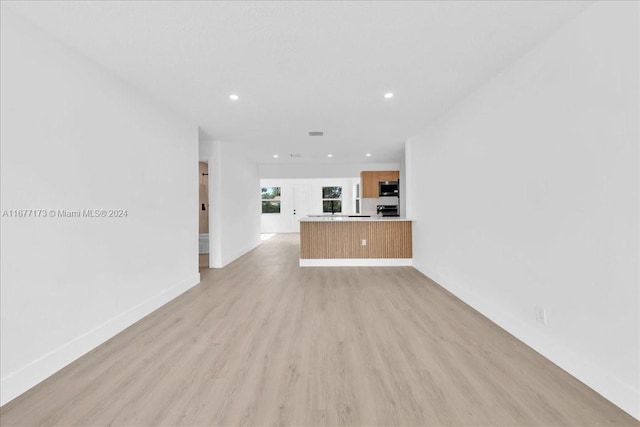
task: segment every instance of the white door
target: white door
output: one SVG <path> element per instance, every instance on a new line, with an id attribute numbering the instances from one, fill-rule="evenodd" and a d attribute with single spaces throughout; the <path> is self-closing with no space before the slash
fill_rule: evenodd
<path id="1" fill-rule="evenodd" d="M 311 186 L 308 184 L 299 184 L 293 186 L 292 191 L 293 189 L 292 232 L 299 232 L 300 228 L 299 219 L 306 217 L 310 213 L 311 203 Z"/>

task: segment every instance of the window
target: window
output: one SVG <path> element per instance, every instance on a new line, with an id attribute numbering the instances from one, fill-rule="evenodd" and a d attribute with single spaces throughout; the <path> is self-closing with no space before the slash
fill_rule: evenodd
<path id="1" fill-rule="evenodd" d="M 331 187 L 322 187 L 323 209 L 323 213 L 338 213 L 342 212 L 341 198 L 342 192 L 342 188 L 338 186 Z"/>
<path id="2" fill-rule="evenodd" d="M 262 213 L 281 213 L 281 187 L 262 187 L 261 191 L 262 207 Z"/>

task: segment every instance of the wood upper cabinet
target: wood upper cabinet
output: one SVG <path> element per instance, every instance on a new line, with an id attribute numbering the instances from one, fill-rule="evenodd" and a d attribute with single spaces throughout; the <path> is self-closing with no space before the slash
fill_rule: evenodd
<path id="1" fill-rule="evenodd" d="M 361 198 L 379 198 L 379 181 L 397 181 L 399 178 L 399 171 L 361 171 Z"/>
<path id="2" fill-rule="evenodd" d="M 381 181 L 398 181 L 399 177 L 399 171 L 381 171 L 377 173 L 379 173 L 378 180 Z"/>
<path id="3" fill-rule="evenodd" d="M 361 171 L 361 198 L 378 198 L 378 172 L 372 171 Z"/>

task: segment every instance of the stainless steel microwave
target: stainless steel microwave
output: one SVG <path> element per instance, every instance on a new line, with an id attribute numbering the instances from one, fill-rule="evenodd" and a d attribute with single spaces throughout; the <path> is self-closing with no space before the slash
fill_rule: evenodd
<path id="1" fill-rule="evenodd" d="M 399 188 L 398 181 L 379 181 L 379 197 L 395 196 L 399 196 Z"/>

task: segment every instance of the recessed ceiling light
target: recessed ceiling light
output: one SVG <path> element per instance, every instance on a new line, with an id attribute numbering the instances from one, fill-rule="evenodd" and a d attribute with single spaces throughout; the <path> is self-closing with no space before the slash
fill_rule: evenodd
<path id="1" fill-rule="evenodd" d="M 393 93 L 389 92 L 384 94 L 384 98 L 389 99 L 393 97 L 394 95 Z"/>
<path id="2" fill-rule="evenodd" d="M 326 156 L 330 158 L 334 156 L 332 154 L 328 154 L 328 155 Z"/>
<path id="3" fill-rule="evenodd" d="M 366 153 L 367 158 L 368 157 L 371 157 L 372 154 L 370 153 Z"/>
<path id="4" fill-rule="evenodd" d="M 280 156 L 278 154 L 274 154 L 273 157 L 273 158 L 277 158 Z"/>
<path id="5" fill-rule="evenodd" d="M 239 96 L 236 94 L 232 94 L 228 97 L 232 100 L 234 100 L 234 101 L 239 99 Z"/>

